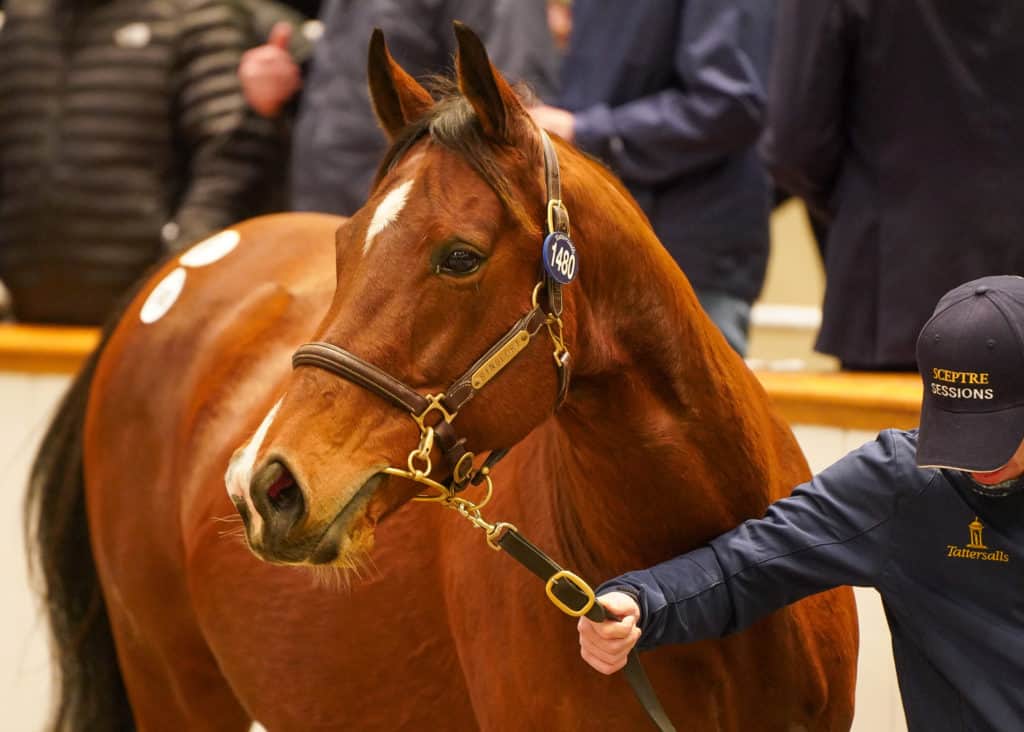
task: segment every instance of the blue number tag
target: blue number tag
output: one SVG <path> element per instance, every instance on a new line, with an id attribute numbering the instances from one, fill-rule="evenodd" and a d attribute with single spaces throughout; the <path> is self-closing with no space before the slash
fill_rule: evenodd
<path id="1" fill-rule="evenodd" d="M 575 278 L 577 271 L 577 261 L 575 247 L 567 235 L 561 232 L 553 232 L 545 238 L 542 248 L 542 257 L 545 269 L 554 280 L 563 285 L 568 284 Z"/>

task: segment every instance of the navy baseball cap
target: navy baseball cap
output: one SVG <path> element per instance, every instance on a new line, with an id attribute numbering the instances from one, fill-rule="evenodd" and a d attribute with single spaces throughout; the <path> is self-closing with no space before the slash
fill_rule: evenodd
<path id="1" fill-rule="evenodd" d="M 923 396 L 916 464 L 922 467 L 942 467 L 973 472 L 990 472 L 1008 463 L 1024 438 L 1024 278 L 1013 276 L 990 276 L 967 282 L 944 295 L 920 333 L 917 343 L 917 361 L 923 384 Z"/>

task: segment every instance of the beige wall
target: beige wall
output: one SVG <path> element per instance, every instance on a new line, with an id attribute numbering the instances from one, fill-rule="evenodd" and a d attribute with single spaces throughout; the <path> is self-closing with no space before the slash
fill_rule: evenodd
<path id="1" fill-rule="evenodd" d="M 765 286 L 760 297 L 760 302 L 815 306 L 819 306 L 824 289 L 824 276 L 820 258 L 808 222 L 804 206 L 798 199 L 790 199 L 773 213 L 771 223 L 771 234 L 772 246 Z"/>
<path id="2" fill-rule="evenodd" d="M 799 365 L 816 370 L 834 370 L 837 366 L 836 359 L 812 352 L 818 325 L 807 322 L 814 318 L 820 318 L 820 307 L 824 291 L 824 275 L 819 255 L 808 224 L 803 204 L 792 199 L 776 210 L 772 217 L 771 250 L 764 289 L 755 307 L 748 356 L 756 368 L 777 368 L 792 369 Z"/>
<path id="3" fill-rule="evenodd" d="M 26 374 L 0 371 L 0 463 L 6 487 L 7 509 L 0 514 L 0 582 L 5 591 L 0 620 L 0 709 L 5 710 L 0 729 L 27 732 L 42 729 L 49 709 L 50 665 L 47 649 L 47 628 L 34 594 L 30 594 L 22 532 L 21 513 L 30 462 L 50 416 L 68 382 L 67 376 Z"/>

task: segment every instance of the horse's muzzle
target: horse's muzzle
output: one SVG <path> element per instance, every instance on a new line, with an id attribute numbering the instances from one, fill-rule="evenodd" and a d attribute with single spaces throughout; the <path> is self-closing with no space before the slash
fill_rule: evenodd
<path id="1" fill-rule="evenodd" d="M 256 472 L 251 481 L 249 491 L 252 504 L 262 520 L 262 527 L 255 529 L 247 507 L 243 501 L 235 502 L 245 524 L 250 547 L 261 558 L 268 562 L 288 564 L 330 564 L 335 562 L 343 552 L 348 532 L 383 479 L 383 474 L 377 473 L 366 480 L 338 512 L 325 524 L 310 516 L 304 491 L 293 474 L 282 461 L 273 460 Z"/>

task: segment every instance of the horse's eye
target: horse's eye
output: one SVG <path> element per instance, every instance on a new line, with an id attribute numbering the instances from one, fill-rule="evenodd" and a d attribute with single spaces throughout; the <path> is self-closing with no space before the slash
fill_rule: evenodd
<path id="1" fill-rule="evenodd" d="M 438 271 L 446 274 L 463 275 L 475 272 L 479 267 L 483 258 L 474 251 L 466 249 L 453 249 L 446 257 L 438 267 Z"/>

